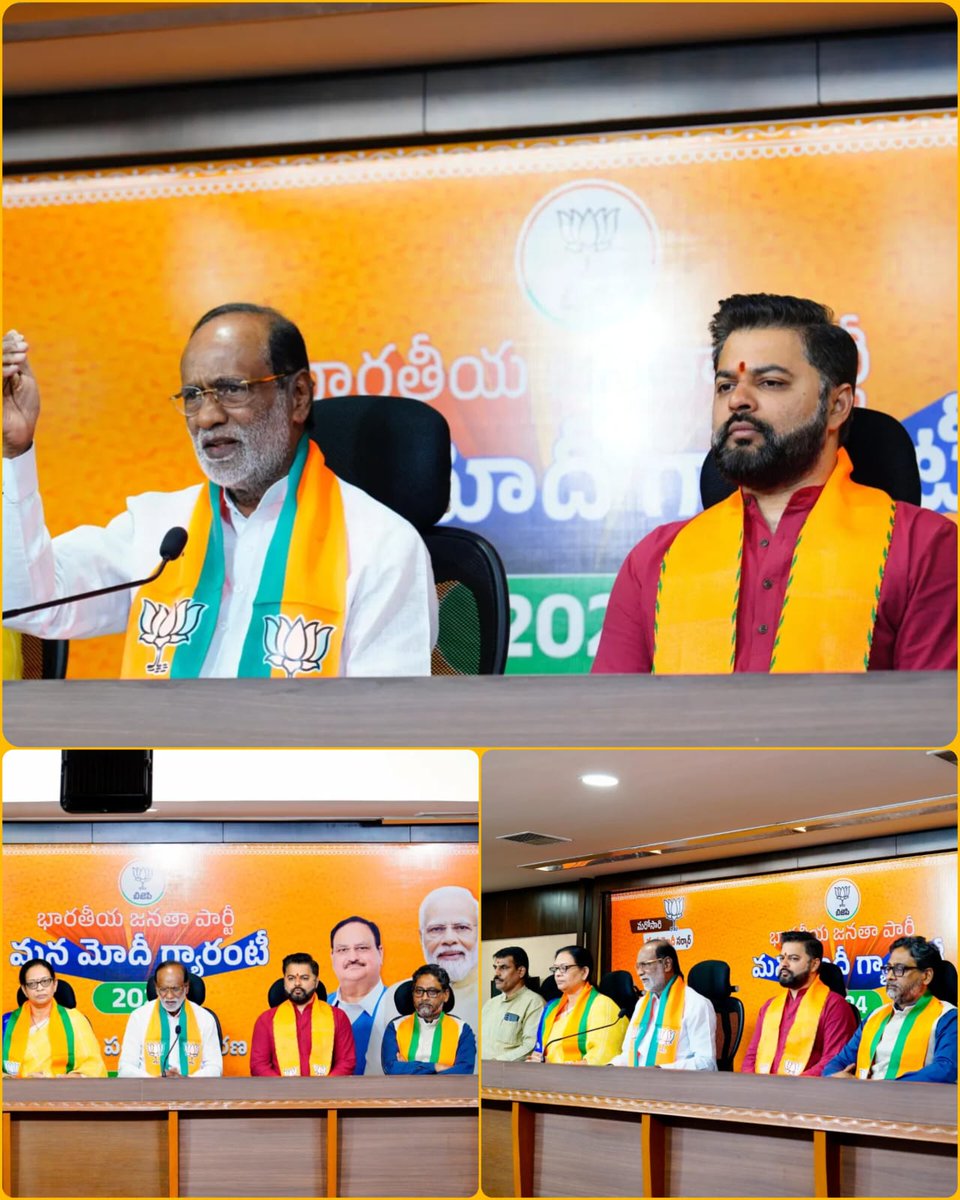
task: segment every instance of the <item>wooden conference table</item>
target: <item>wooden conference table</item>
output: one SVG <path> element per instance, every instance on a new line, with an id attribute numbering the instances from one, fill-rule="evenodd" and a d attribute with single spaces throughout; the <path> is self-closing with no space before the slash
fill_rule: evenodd
<path id="1" fill-rule="evenodd" d="M 951 1085 L 800 1078 L 485 1061 L 482 1065 L 482 1187 L 491 1196 L 953 1196 L 957 1181 L 957 1086 Z"/>
<path id="2" fill-rule="evenodd" d="M 534 676 L 370 679 L 328 681 L 218 680 L 152 682 L 83 680 L 6 682 L 3 689 L 3 723 L 7 740 L 15 746 L 530 746 L 850 746 L 945 746 L 956 733 L 957 672 L 886 672 L 852 675 L 662 677 L 642 676 Z"/>
<path id="3" fill-rule="evenodd" d="M 9 1196 L 262 1196 L 473 1196 L 477 1189 L 478 1104 L 476 1076 L 335 1078 L 324 1080 L 279 1078 L 51 1080 L 5 1080 L 3 1099 L 3 1189 Z"/>

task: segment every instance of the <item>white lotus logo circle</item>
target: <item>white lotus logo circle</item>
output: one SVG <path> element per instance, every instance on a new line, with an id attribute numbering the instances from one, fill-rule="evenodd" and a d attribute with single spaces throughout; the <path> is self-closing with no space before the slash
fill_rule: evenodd
<path id="1" fill-rule="evenodd" d="M 292 620 L 283 614 L 264 616 L 264 639 L 265 661 L 283 670 L 289 679 L 300 673 L 307 673 L 321 670 L 323 661 L 329 649 L 330 637 L 335 627 L 331 625 L 322 625 L 317 621 L 305 621 L 301 615 Z"/>

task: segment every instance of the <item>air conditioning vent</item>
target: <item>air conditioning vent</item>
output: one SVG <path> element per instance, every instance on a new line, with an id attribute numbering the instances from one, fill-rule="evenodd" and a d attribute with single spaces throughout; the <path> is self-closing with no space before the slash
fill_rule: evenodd
<path id="1" fill-rule="evenodd" d="M 509 841 L 524 845 L 548 845 L 571 841 L 572 838 L 527 831 L 508 835 L 501 835 L 495 840 L 502 840 Z"/>

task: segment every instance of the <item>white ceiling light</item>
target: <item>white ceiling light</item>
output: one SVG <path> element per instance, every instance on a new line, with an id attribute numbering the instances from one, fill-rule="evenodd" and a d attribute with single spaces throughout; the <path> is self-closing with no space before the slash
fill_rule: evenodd
<path id="1" fill-rule="evenodd" d="M 581 782 L 587 786 L 599 788 L 609 788 L 617 786 L 619 779 L 615 775 L 604 773 L 587 773 L 580 776 Z"/>

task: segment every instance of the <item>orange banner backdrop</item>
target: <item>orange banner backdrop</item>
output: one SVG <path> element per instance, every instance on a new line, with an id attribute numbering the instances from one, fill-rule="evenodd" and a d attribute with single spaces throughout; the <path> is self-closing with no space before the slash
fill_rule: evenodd
<path id="1" fill-rule="evenodd" d="M 634 970 L 637 951 L 645 940 L 667 936 L 677 948 L 683 972 L 698 962 L 714 958 L 730 963 L 732 982 L 745 1006 L 745 1026 L 736 1066 L 742 1061 L 761 1004 L 778 991 L 777 960 L 780 931 L 805 928 L 823 941 L 825 957 L 837 963 L 846 978 L 849 996 L 864 1015 L 880 1004 L 879 968 L 895 937 L 917 933 L 937 942 L 945 959 L 957 961 L 957 869 L 954 855 L 936 854 L 832 868 L 805 870 L 669 888 L 614 893 L 610 900 L 612 969 Z"/>
<path id="2" fill-rule="evenodd" d="M 440 409 L 450 422 L 455 447 L 450 518 L 491 538 L 510 572 L 513 615 L 509 671 L 584 672 L 592 660 L 612 578 L 631 546 L 653 527 L 697 511 L 699 466 L 708 447 L 712 385 L 707 324 L 719 298 L 735 292 L 768 291 L 815 297 L 829 304 L 860 346 L 858 402 L 890 411 L 906 422 L 920 454 L 926 505 L 956 512 L 956 116 L 943 112 L 322 155 L 8 179 L 4 182 L 4 320 L 27 337 L 44 404 L 36 444 L 50 532 L 109 521 L 133 493 L 183 488 L 201 478 L 182 420 L 165 398 L 179 388 L 178 360 L 195 320 L 213 305 L 239 300 L 273 304 L 302 326 L 322 397 L 359 393 L 413 396 Z M 116 636 L 71 647 L 70 675 L 117 676 L 121 641 Z"/>
<path id="3" fill-rule="evenodd" d="M 328 992 L 338 985 L 331 966 L 329 931 L 343 917 L 359 914 L 379 925 L 385 952 L 382 978 L 387 985 L 407 977 L 424 959 L 418 929 L 418 906 L 434 887 L 454 884 L 478 893 L 478 855 L 476 845 L 260 844 L 222 845 L 9 845 L 4 847 L 3 920 L 6 963 L 2 985 L 3 1011 L 16 1007 L 17 966 L 37 954 L 75 987 L 79 1009 L 89 1017 L 103 1046 L 108 1070 L 115 1070 L 127 1014 L 144 1001 L 144 982 L 155 962 L 180 960 L 206 981 L 206 1004 L 219 1016 L 225 1040 L 224 1074 L 247 1075 L 249 1043 L 255 1018 L 267 1008 L 267 989 L 281 974 L 281 960 L 287 952 L 306 951 L 316 958 Z"/>

